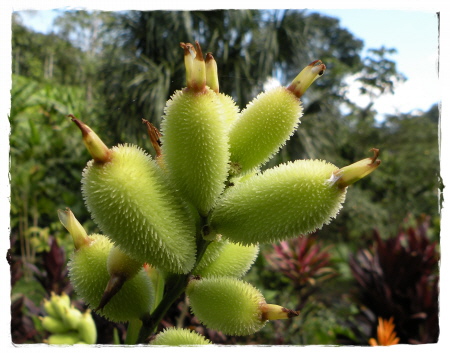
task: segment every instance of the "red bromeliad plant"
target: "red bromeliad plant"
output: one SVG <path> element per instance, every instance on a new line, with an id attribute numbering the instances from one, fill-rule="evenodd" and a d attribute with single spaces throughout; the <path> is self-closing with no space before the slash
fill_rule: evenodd
<path id="1" fill-rule="evenodd" d="M 383 240 L 378 232 L 374 232 L 375 243 L 373 249 L 363 249 L 350 258 L 350 266 L 359 288 L 359 297 L 361 304 L 368 308 L 376 317 L 387 318 L 393 317 L 395 322 L 400 343 L 408 343 L 412 344 L 437 342 L 439 333 L 438 314 L 439 275 L 438 270 L 439 252 L 437 248 L 437 242 L 433 242 L 428 238 L 429 218 L 423 216 L 415 227 L 410 227 L 403 229 L 394 237 Z M 377 322 L 373 319 L 371 337 L 376 333 Z"/>
<path id="2" fill-rule="evenodd" d="M 300 303 L 302 307 L 306 300 L 316 289 L 316 284 L 336 276 L 336 271 L 330 265 L 330 257 L 329 250 L 332 246 L 323 247 L 321 243 L 317 241 L 316 237 L 312 236 L 308 237 L 300 237 L 281 242 L 273 245 L 273 252 L 267 253 L 265 255 L 266 260 L 273 269 L 280 272 L 291 280 L 294 291 L 303 291 L 300 296 Z"/>

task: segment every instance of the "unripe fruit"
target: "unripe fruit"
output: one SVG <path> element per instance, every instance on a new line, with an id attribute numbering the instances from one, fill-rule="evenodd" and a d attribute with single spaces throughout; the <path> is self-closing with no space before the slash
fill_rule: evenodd
<path id="1" fill-rule="evenodd" d="M 250 170 L 259 166 L 267 161 L 280 149 L 294 132 L 298 126 L 302 112 L 302 108 L 301 103 L 295 95 L 284 87 L 278 87 L 266 92 L 262 93 L 253 100 L 242 112 L 229 131 L 230 161 L 239 165 L 242 172 Z"/>
<path id="2" fill-rule="evenodd" d="M 201 93 L 190 90 L 177 91 L 166 104 L 165 115 L 161 125 L 162 135 L 162 145 L 164 162 L 176 187 L 184 195 L 186 199 L 193 203 L 204 217 L 213 206 L 216 199 L 222 193 L 228 172 L 228 139 L 225 133 L 225 124 L 221 117 L 223 108 L 215 92 L 206 87 Z"/>
<path id="3" fill-rule="evenodd" d="M 68 327 L 64 324 L 62 320 L 56 318 L 51 316 L 46 316 L 42 318 L 41 319 L 42 327 L 47 331 L 51 333 L 64 333 L 68 331 L 69 331 L 69 327 Z"/>
<path id="4" fill-rule="evenodd" d="M 200 261 L 196 267 L 193 274 L 199 274 L 196 272 L 200 269 L 205 267 L 209 265 L 217 259 L 226 243 L 227 242 L 225 242 L 221 240 L 216 240 L 218 241 L 212 241 L 207 247 Z"/>
<path id="5" fill-rule="evenodd" d="M 224 125 L 225 129 L 224 133 L 225 133 L 229 130 L 239 117 L 239 109 L 232 97 L 222 93 L 218 93 L 217 96 L 222 106 L 223 110 L 222 114 L 222 118 L 225 124 Z"/>
<path id="6" fill-rule="evenodd" d="M 53 307 L 53 306 L 52 302 L 46 299 L 44 299 L 44 304 L 43 302 L 44 309 L 48 315 L 54 317 L 54 318 L 58 318 L 59 316 L 56 311 Z"/>
<path id="7" fill-rule="evenodd" d="M 107 265 L 108 273 L 112 276 L 121 276 L 131 279 L 142 267 L 142 263 L 133 259 L 127 255 L 117 247 L 113 247 L 110 251 L 107 261 Z"/>
<path id="8" fill-rule="evenodd" d="M 215 209 L 211 217 L 210 227 L 217 233 L 221 234 L 234 242 L 245 244 L 271 243 L 309 233 L 329 223 L 337 214 L 345 200 L 346 188 L 340 188 L 327 180 L 339 169 L 332 164 L 319 160 L 298 160 L 267 170 L 263 173 L 255 176 L 229 189 Z"/>
<path id="9" fill-rule="evenodd" d="M 202 259 L 195 269 L 194 274 L 202 277 L 223 276 L 227 276 L 239 278 L 245 275 L 255 261 L 259 251 L 259 245 L 252 245 L 246 246 L 223 240 L 223 245 L 218 256 L 215 260 L 205 264 Z"/>
<path id="10" fill-rule="evenodd" d="M 260 166 L 273 156 L 285 143 L 297 128 L 303 109 L 299 99 L 313 82 L 325 72 L 326 67 L 319 59 L 306 66 L 287 88 L 278 87 L 261 94 L 255 99 L 241 112 L 240 116 L 229 132 L 230 160 L 232 165 L 237 165 L 242 172 L 251 170 Z"/>
<path id="11" fill-rule="evenodd" d="M 48 344 L 53 345 L 70 345 L 77 344 L 80 340 L 79 336 L 77 332 L 66 332 L 68 333 L 54 334 L 49 336 L 47 342 L 48 340 Z"/>
<path id="12" fill-rule="evenodd" d="M 117 246 L 113 246 L 110 251 L 107 260 L 107 268 L 110 278 L 104 291 L 102 298 L 98 307 L 96 310 L 101 310 L 122 287 L 124 283 L 132 278 L 142 269 L 143 265 L 139 262 L 130 257 L 121 250 Z"/>
<path id="13" fill-rule="evenodd" d="M 206 345 L 211 344 L 211 341 L 207 339 L 203 336 L 194 331 L 187 329 L 171 327 L 172 328 L 167 328 L 163 331 L 156 335 L 154 339 L 149 343 L 152 345 L 182 346 L 197 345 Z"/>
<path id="14" fill-rule="evenodd" d="M 91 315 L 90 311 L 86 311 L 82 316 L 79 323 L 78 328 L 80 339 L 87 344 L 95 344 L 97 340 L 97 332 L 95 323 Z"/>
<path id="15" fill-rule="evenodd" d="M 65 312 L 63 319 L 64 324 L 73 330 L 77 329 L 79 323 L 82 316 L 82 314 L 79 310 L 72 306 L 72 307 L 66 309 Z"/>
<path id="16" fill-rule="evenodd" d="M 265 299 L 259 290 L 247 283 L 237 279 L 226 277 L 212 277 L 190 281 L 186 291 L 193 314 L 199 319 L 202 324 L 209 328 L 220 331 L 227 335 L 248 335 L 258 331 L 267 323 L 262 317 L 261 306 L 265 303 Z"/>
<path id="17" fill-rule="evenodd" d="M 192 268 L 195 261 L 195 221 L 185 205 L 171 192 L 171 187 L 163 172 L 151 157 L 136 146 L 121 145 L 111 149 L 110 162 L 101 164 L 90 161 L 83 172 L 82 185 L 82 191 L 87 207 L 93 218 L 102 230 L 106 234 L 126 253 L 142 263 L 146 262 L 170 272 L 181 273 L 187 273 Z"/>
<path id="18" fill-rule="evenodd" d="M 52 304 L 53 310 L 56 314 L 57 315 L 53 317 L 55 317 L 62 320 L 65 315 L 65 313 L 66 309 L 70 308 L 70 297 L 64 292 L 59 296 L 54 293 L 51 294 L 51 298 L 50 301 Z"/>
<path id="19" fill-rule="evenodd" d="M 99 304 L 106 286 L 110 278 L 107 268 L 107 259 L 110 251 L 113 246 L 109 239 L 102 235 L 95 234 L 88 237 L 89 241 L 88 245 L 82 247 L 74 252 L 68 264 L 70 280 L 76 292 L 91 308 L 95 309 Z M 112 298 L 99 313 L 112 321 L 119 322 L 123 322 L 133 319 L 138 319 L 150 311 L 154 296 L 153 289 L 149 278 L 143 269 L 142 269 L 131 279 L 126 282 L 117 294 L 115 294 Z"/>

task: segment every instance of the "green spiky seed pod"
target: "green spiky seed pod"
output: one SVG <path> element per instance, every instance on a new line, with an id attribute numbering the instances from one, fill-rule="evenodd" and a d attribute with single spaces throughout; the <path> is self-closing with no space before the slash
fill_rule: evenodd
<path id="1" fill-rule="evenodd" d="M 154 339 L 149 343 L 152 345 L 182 346 L 201 345 L 206 345 L 211 344 L 211 341 L 207 339 L 203 336 L 194 331 L 187 329 L 171 327 L 172 328 L 167 328 L 163 331 L 156 335 Z"/>
<path id="2" fill-rule="evenodd" d="M 260 330 L 266 323 L 261 316 L 260 307 L 265 301 L 263 296 L 258 289 L 243 281 L 227 277 L 213 277 L 190 281 L 186 291 L 193 314 L 208 328 L 220 331 L 227 335 L 248 335 Z"/>
<path id="3" fill-rule="evenodd" d="M 340 169 L 330 163 L 319 160 L 299 160 L 275 167 L 248 179 L 229 190 L 220 201 L 211 216 L 209 229 L 211 234 L 220 234 L 234 241 L 244 244 L 271 243 L 309 233 L 329 223 L 337 214 L 341 208 L 345 198 L 347 187 L 376 170 L 381 162 L 378 158 L 379 150 L 372 148 L 374 156 L 359 161 Z"/>
<path id="4" fill-rule="evenodd" d="M 240 116 L 234 123 L 229 132 L 230 158 L 231 162 L 239 164 L 242 172 L 255 168 L 266 162 L 282 147 L 298 126 L 302 112 L 302 107 L 298 98 L 291 92 L 284 87 L 278 87 L 266 92 L 262 93 L 258 96 L 241 112 Z"/>
<path id="5" fill-rule="evenodd" d="M 88 237 L 89 241 L 88 244 L 80 248 L 73 253 L 68 264 L 69 270 L 69 278 L 77 294 L 93 309 L 97 308 L 100 302 L 106 286 L 110 278 L 107 268 L 107 261 L 110 250 L 113 246 L 111 242 L 107 237 L 98 234 L 94 234 Z M 138 319 L 150 311 L 154 296 L 152 284 L 149 278 L 143 269 L 124 284 L 118 293 L 114 295 L 111 299 L 99 313 L 114 322 L 124 322 L 134 319 Z"/>
<path id="6" fill-rule="evenodd" d="M 195 269 L 193 274 L 199 274 L 196 272 L 200 269 L 205 267 L 209 265 L 217 259 L 225 244 L 225 242 L 220 240 L 216 241 L 213 241 L 209 244 L 204 253 L 200 261 L 197 265 Z"/>
<path id="7" fill-rule="evenodd" d="M 106 234 L 126 253 L 142 263 L 146 262 L 170 272 L 181 273 L 186 273 L 192 268 L 195 261 L 195 221 L 188 209 L 171 191 L 171 187 L 162 170 L 150 156 L 136 146 L 120 145 L 111 149 L 110 162 L 101 164 L 90 161 L 83 172 L 82 183 L 82 191 L 87 207 L 93 218 L 102 230 Z"/>
<path id="8" fill-rule="evenodd" d="M 270 159 L 285 143 L 296 130 L 303 112 L 303 108 L 299 99 L 307 89 L 318 77 L 322 76 L 326 68 L 320 60 L 316 60 L 302 70 L 289 87 L 278 87 L 257 96 L 241 113 L 238 119 L 232 127 L 229 133 L 230 157 L 231 163 L 239 165 L 242 173 L 258 167 Z"/>
<path id="9" fill-rule="evenodd" d="M 210 277 L 198 280 L 194 279 L 190 281 L 186 290 L 193 314 L 207 327 L 216 330 L 221 331 L 225 334 L 242 336 L 251 334 L 260 330 L 266 324 L 267 320 L 283 319 L 298 316 L 299 313 L 282 307 L 277 305 L 267 304 L 263 296 L 260 291 L 248 283 L 238 279 L 230 277 Z"/>
<path id="10" fill-rule="evenodd" d="M 166 167 L 175 185 L 187 199 L 195 205 L 201 215 L 205 216 L 213 206 L 216 199 L 222 193 L 228 172 L 228 140 L 225 133 L 224 122 L 221 118 L 223 109 L 216 93 L 206 87 L 203 92 L 199 93 L 188 90 L 177 91 L 167 103 L 164 118 L 161 125 L 163 156 Z"/>
<path id="11" fill-rule="evenodd" d="M 118 247 L 114 246 L 110 250 L 107 261 L 107 268 L 110 278 L 106 287 L 99 305 L 96 310 L 101 310 L 122 287 L 124 283 L 132 278 L 142 269 L 143 265 L 126 254 Z"/>
<path id="12" fill-rule="evenodd" d="M 326 181 L 339 169 L 332 164 L 319 160 L 299 160 L 272 168 L 245 181 L 235 186 L 229 190 L 218 204 L 212 215 L 211 222 L 212 229 L 235 242 L 244 244 L 271 243 L 309 233 L 329 223 L 332 218 L 336 216 L 345 198 L 346 190 Z"/>
<path id="13" fill-rule="evenodd" d="M 62 320 L 56 318 L 51 316 L 46 316 L 44 317 L 40 317 L 42 326 L 45 330 L 50 332 L 51 333 L 64 333 L 68 331 L 69 331 L 69 327 L 68 327 L 64 324 Z"/>
<path id="14" fill-rule="evenodd" d="M 130 257 L 126 254 L 119 248 L 115 246 L 111 250 L 108 256 L 107 262 L 107 266 L 108 272 L 111 276 L 117 276 L 124 277 L 128 280 L 135 276 L 141 269 L 143 264 L 140 262 Z"/>
<path id="15" fill-rule="evenodd" d="M 70 345 L 77 344 L 80 340 L 79 336 L 77 332 L 66 332 L 68 333 L 54 334 L 49 336 L 47 342 L 51 345 Z"/>
<path id="16" fill-rule="evenodd" d="M 224 120 L 225 133 L 229 130 L 239 117 L 239 108 L 233 98 L 225 94 L 221 93 L 220 92 L 217 96 L 220 102 L 223 109 L 222 116 L 223 122 Z"/>
<path id="17" fill-rule="evenodd" d="M 194 274 L 204 277 L 219 276 L 227 276 L 239 278 L 245 275 L 251 267 L 257 257 L 259 250 L 259 245 L 252 245 L 246 246 L 230 242 L 225 240 L 226 241 L 222 241 L 223 245 L 218 256 L 215 260 L 210 262 L 205 265 L 203 263 L 203 258 L 197 266 L 194 272 Z"/>
<path id="18" fill-rule="evenodd" d="M 97 340 L 97 331 L 95 323 L 93 319 L 89 310 L 88 309 L 82 316 L 79 323 L 78 328 L 80 339 L 87 344 L 95 344 Z"/>

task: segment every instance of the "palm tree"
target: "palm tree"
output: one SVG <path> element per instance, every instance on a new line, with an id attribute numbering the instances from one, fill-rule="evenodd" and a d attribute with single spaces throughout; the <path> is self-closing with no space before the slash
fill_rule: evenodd
<path id="1" fill-rule="evenodd" d="M 258 73 L 252 70 L 259 58 L 251 52 L 253 34 L 259 27 L 259 12 L 251 10 L 239 11 L 219 11 L 153 11 L 149 12 L 131 11 L 116 14 L 116 19 L 112 25 L 118 29 L 117 45 L 110 46 L 101 75 L 104 82 L 104 92 L 109 110 L 107 122 L 109 126 L 114 126 L 115 134 L 122 140 L 124 136 L 135 141 L 145 138 L 145 129 L 142 128 L 141 119 L 146 118 L 158 127 L 166 101 L 175 90 L 182 88 L 185 84 L 184 64 L 179 43 L 197 40 L 203 45 L 204 53 L 211 51 L 217 59 L 222 91 L 231 95 L 240 102 L 245 102 L 261 77 L 265 78 L 270 72 Z"/>

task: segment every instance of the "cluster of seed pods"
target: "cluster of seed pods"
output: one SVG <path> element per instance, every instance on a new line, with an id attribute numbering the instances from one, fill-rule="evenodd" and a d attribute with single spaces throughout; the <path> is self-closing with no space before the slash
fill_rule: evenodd
<path id="1" fill-rule="evenodd" d="M 216 63 L 211 53 L 204 58 L 199 44 L 181 43 L 184 53 L 187 87 L 172 94 L 165 108 L 160 132 L 145 120 L 155 152 L 154 158 L 140 147 L 126 144 L 108 148 L 89 126 L 72 116 L 73 120 L 82 132 L 84 142 L 92 157 L 82 174 L 82 192 L 88 211 L 104 235 L 88 235 L 69 210 L 59 212 L 61 221 L 72 235 L 76 246 L 70 265 L 70 278 L 79 295 L 92 307 L 111 320 L 126 321 L 151 315 L 155 296 L 153 283 L 144 268 L 150 266 L 164 274 L 164 279 L 176 275 L 190 277 L 185 287 L 193 314 L 208 327 L 232 335 L 248 335 L 261 329 L 268 320 L 294 317 L 300 313 L 266 302 L 260 291 L 240 279 L 248 270 L 258 254 L 259 244 L 275 242 L 313 232 L 331 221 L 342 207 L 348 186 L 376 169 L 380 163 L 377 150 L 373 148 L 374 156 L 340 169 L 324 160 L 296 160 L 261 172 L 262 166 L 282 147 L 298 127 L 303 110 L 300 98 L 312 83 L 325 72 L 326 66 L 318 60 L 306 66 L 288 87 L 279 87 L 260 94 L 241 111 L 231 97 L 220 92 Z M 181 332 L 165 332 L 166 337 L 187 337 L 195 336 Z"/>

